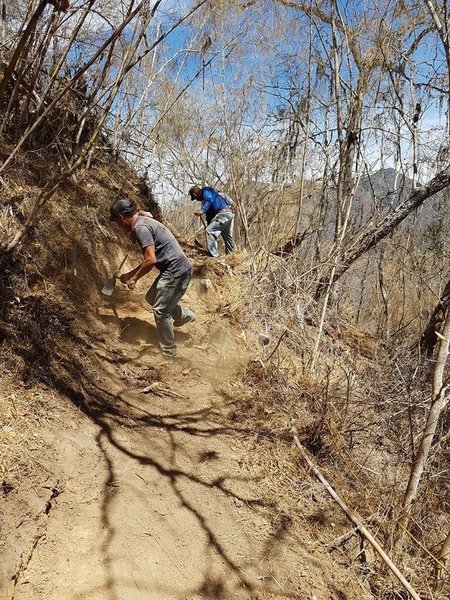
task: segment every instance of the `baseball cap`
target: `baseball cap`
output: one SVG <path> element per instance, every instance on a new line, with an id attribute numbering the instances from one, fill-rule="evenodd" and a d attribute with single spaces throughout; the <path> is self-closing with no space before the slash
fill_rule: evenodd
<path id="1" fill-rule="evenodd" d="M 132 203 L 127 199 L 120 199 L 113 202 L 110 208 L 110 221 L 114 221 L 117 216 L 121 215 L 132 214 L 135 209 Z"/>

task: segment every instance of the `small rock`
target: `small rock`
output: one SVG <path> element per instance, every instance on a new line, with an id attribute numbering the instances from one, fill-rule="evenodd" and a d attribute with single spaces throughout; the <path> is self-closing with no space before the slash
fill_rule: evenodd
<path id="1" fill-rule="evenodd" d="M 201 281 L 202 286 L 208 291 L 214 289 L 214 287 L 210 279 L 208 278 L 202 278 Z"/>

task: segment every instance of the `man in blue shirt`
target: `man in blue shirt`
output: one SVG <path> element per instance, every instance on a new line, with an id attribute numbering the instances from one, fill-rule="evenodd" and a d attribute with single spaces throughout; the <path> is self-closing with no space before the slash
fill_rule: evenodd
<path id="1" fill-rule="evenodd" d="M 196 216 L 206 215 L 207 224 L 206 233 L 208 253 L 215 258 L 219 256 L 218 251 L 217 240 L 220 234 L 225 242 L 225 249 L 227 254 L 232 252 L 235 248 L 235 243 L 233 239 L 233 230 L 234 214 L 232 209 L 233 201 L 225 194 L 220 194 L 210 187 L 205 187 L 193 186 L 189 191 L 192 201 L 196 200 L 201 201 L 202 205 L 200 209 L 195 211 Z"/>

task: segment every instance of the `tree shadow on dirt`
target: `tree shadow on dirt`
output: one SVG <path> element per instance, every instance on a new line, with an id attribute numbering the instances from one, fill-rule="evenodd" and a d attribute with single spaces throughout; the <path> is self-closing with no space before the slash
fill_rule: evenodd
<path id="1" fill-rule="evenodd" d="M 149 320 L 146 321 L 133 316 L 127 317 L 120 317 L 117 315 L 98 315 L 99 318 L 105 325 L 112 326 L 117 332 L 121 341 L 130 344 L 139 346 L 143 343 L 151 344 L 157 348 L 159 342 L 158 333 L 156 327 L 151 321 L 153 317 L 149 311 Z M 177 329 L 176 334 L 177 340 L 182 341 L 190 340 L 190 335 Z"/>
<path id="2" fill-rule="evenodd" d="M 151 314 L 149 314 L 149 320 L 148 322 L 135 317 L 120 317 L 112 315 L 99 315 L 99 319 L 105 324 L 115 329 L 116 330 L 121 341 L 134 345 L 139 345 L 143 342 L 152 344 L 157 346 L 158 342 L 158 335 L 156 327 L 150 323 Z"/>
<path id="3" fill-rule="evenodd" d="M 239 493 L 233 489 L 234 484 L 247 479 L 229 473 L 210 479 L 201 476 L 192 468 L 172 466 L 180 452 L 180 435 L 184 444 L 191 444 L 190 438 L 210 438 L 242 434 L 237 428 L 216 422 L 218 415 L 207 409 L 188 412 L 173 412 L 163 416 L 138 409 L 130 407 L 127 401 L 114 395 L 109 395 L 103 390 L 97 390 L 85 382 L 82 394 L 65 386 L 65 393 L 101 430 L 102 443 L 98 444 L 107 464 L 113 466 L 111 460 L 107 458 L 107 441 L 110 448 L 120 452 L 140 466 L 153 469 L 168 483 L 180 506 L 187 510 L 195 520 L 207 541 L 208 553 L 216 554 L 228 576 L 205 572 L 203 581 L 195 592 L 203 597 L 213 599 L 227 598 L 232 585 L 235 594 L 240 588 L 243 595 L 249 595 L 253 590 L 274 592 L 271 583 L 255 587 L 254 580 L 245 573 L 253 564 L 254 557 L 250 560 L 238 561 L 224 545 L 209 523 L 207 514 L 190 498 L 186 490 L 194 485 L 203 489 L 206 503 L 209 490 L 244 506 L 246 511 L 253 511 L 267 520 L 272 512 L 279 512 L 275 506 L 267 504 L 259 498 Z M 122 441 L 124 429 L 147 433 L 147 439 L 149 430 L 165 436 L 165 461 L 158 457 L 161 451 L 155 438 L 153 447 L 137 450 L 131 449 Z M 106 559 L 113 542 L 114 530 L 110 516 L 112 497 L 108 496 L 106 483 L 102 510 L 104 523 L 108 533 L 104 543 L 103 551 Z M 285 522 L 270 535 L 260 550 L 264 554 L 282 539 L 287 526 Z M 117 587 L 121 583 L 114 580 L 114 575 L 108 560 L 106 560 L 111 600 L 117 600 Z M 296 597 L 288 593 L 284 594 L 276 587 L 278 597 Z"/>
<path id="4" fill-rule="evenodd" d="M 119 600 L 121 588 L 132 584 L 114 573 L 113 546 L 117 534 L 112 515 L 116 494 L 114 483 L 116 479 L 115 457 L 118 453 L 141 468 L 151 469 L 150 479 L 156 473 L 170 489 L 173 499 L 195 523 L 201 539 L 206 540 L 203 579 L 196 589 L 182 592 L 171 591 L 172 598 L 186 598 L 188 593 L 206 598 L 227 598 L 231 592 L 248 596 L 254 591 L 276 593 L 277 597 L 296 598 L 295 594 L 285 593 L 265 582 L 260 585 L 251 574 L 254 570 L 255 557 L 264 558 L 267 548 L 283 541 L 278 531 L 266 534 L 266 543 L 257 545 L 242 532 L 243 539 L 251 548 L 250 557 L 244 559 L 229 549 L 218 532 L 210 525 L 208 513 L 208 493 L 238 505 L 250 516 L 254 514 L 270 523 L 272 514 L 280 512 L 277 507 L 247 493 L 238 492 L 239 483 L 253 480 L 225 471 L 212 478 L 201 474 L 199 467 L 202 463 L 218 461 L 218 453 L 215 448 L 205 449 L 203 444 L 200 452 L 192 453 L 196 440 L 232 437 L 255 434 L 239 428 L 238 424 L 226 422 L 224 415 L 210 407 L 197 410 L 166 410 L 164 415 L 143 406 L 138 394 L 128 393 L 126 386 L 113 391 L 97 380 L 101 364 L 93 352 L 89 355 L 79 350 L 87 347 L 72 329 L 70 322 L 64 322 L 63 335 L 46 336 L 42 329 L 58 318 L 54 313 L 50 316 L 38 311 L 35 315 L 35 330 L 17 350 L 25 359 L 23 377 L 42 380 L 64 395 L 99 428 L 96 444 L 104 462 L 106 474 L 102 492 L 101 509 L 104 537 L 101 543 L 105 583 L 97 590 L 91 589 L 74 597 L 94 599 L 96 593 L 107 593 L 110 600 Z M 196 487 L 206 503 L 193 501 L 188 493 Z M 220 574 L 208 568 L 208 561 L 214 561 L 222 566 Z M 133 434 L 138 442 L 133 448 L 129 441 Z M 143 592 L 155 593 L 140 583 Z M 144 324 L 151 331 L 149 323 Z"/>

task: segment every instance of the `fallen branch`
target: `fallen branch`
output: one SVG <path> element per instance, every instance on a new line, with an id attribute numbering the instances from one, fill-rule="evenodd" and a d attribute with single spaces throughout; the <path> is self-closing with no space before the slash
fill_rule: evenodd
<path id="1" fill-rule="evenodd" d="M 382 559 L 404 588 L 411 596 L 415 600 L 420 600 L 420 596 L 412 587 L 380 545 L 366 528 L 363 524 L 363 518 L 347 506 L 330 484 L 321 473 L 301 443 L 299 437 L 297 428 L 292 423 L 291 430 L 296 445 L 302 457 L 319 480 L 324 486 L 332 497 L 341 508 L 350 520 L 357 528 L 358 532 L 367 540 Z"/>
<path id="2" fill-rule="evenodd" d="M 164 387 L 158 382 L 155 382 L 140 391 L 145 394 L 150 393 L 160 397 L 167 396 L 177 398 L 184 398 L 181 395 L 169 389 Z"/>
<path id="3" fill-rule="evenodd" d="M 405 218 L 422 205 L 430 198 L 450 185 L 450 164 L 439 173 L 423 187 L 412 190 L 409 196 L 401 203 L 382 217 L 380 221 L 356 237 L 348 240 L 349 245 L 340 256 L 335 258 L 335 263 L 330 271 L 321 278 L 314 294 L 314 300 L 318 301 L 327 291 L 330 287 L 334 285 L 355 261 L 389 235 Z"/>
<path id="4" fill-rule="evenodd" d="M 351 530 L 340 536 L 336 538 L 328 545 L 328 549 L 331 550 L 336 550 L 341 546 L 351 539 L 351 538 L 359 533 L 359 529 L 357 526 L 356 528 L 352 528 Z"/>
<path id="5" fill-rule="evenodd" d="M 360 534 L 359 527 L 353 527 L 351 530 L 335 538 L 332 542 L 328 544 L 328 550 L 336 550 L 343 545 L 354 536 Z M 375 515 L 371 515 L 365 522 L 369 522 L 375 518 Z"/>

